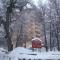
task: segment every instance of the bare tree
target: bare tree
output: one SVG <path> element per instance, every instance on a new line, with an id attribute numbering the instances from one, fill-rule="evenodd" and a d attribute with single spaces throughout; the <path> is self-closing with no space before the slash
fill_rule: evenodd
<path id="1" fill-rule="evenodd" d="M 44 34 L 45 38 L 45 46 L 47 52 L 48 50 L 47 40 L 46 35 L 46 28 L 45 23 L 46 25 L 45 21 L 44 16 L 45 18 L 45 7 L 42 6 L 41 9 L 42 7 L 42 14 L 43 24 L 44 28 L 43 26 L 44 30 Z"/>
<path id="2" fill-rule="evenodd" d="M 57 46 L 58 52 L 60 48 L 59 47 L 59 42 L 60 44 L 59 39 L 59 35 L 60 31 L 59 33 L 60 28 L 59 30 L 60 23 L 58 23 L 60 19 L 60 6 L 59 8 L 60 4 L 60 1 L 58 0 L 52 0 L 54 1 L 50 0 L 50 1 L 52 4 L 55 10 L 56 14 L 54 15 L 55 17 L 55 23 L 56 21 L 55 26 L 56 28 L 55 33 L 56 37 L 55 35 L 57 42 Z M 57 18 L 57 16 L 58 16 L 58 17 Z"/>
<path id="3" fill-rule="evenodd" d="M 21 2 L 21 1 L 18 2 L 17 0 L 11 0 L 9 1 L 9 5 L 6 7 L 6 21 L 3 21 L 4 28 L 6 33 L 6 36 L 5 37 L 7 39 L 8 51 L 11 51 L 13 49 L 12 41 L 11 41 L 11 36 L 10 36 L 10 24 L 11 24 L 11 16 L 13 11 L 13 8 L 19 8 L 21 12 L 24 6 L 28 3 L 27 1 L 24 0 L 24 1 Z M 18 3 L 20 3 L 18 4 Z M 18 5 L 18 6 L 17 5 Z M 20 6 L 20 7 L 19 7 Z"/>

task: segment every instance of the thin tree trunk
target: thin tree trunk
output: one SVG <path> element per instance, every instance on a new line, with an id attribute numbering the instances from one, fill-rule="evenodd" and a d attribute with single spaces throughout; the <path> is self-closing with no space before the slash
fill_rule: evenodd
<path id="1" fill-rule="evenodd" d="M 45 22 L 44 24 L 44 30 L 45 42 L 45 46 L 47 52 L 48 50 L 47 42 L 46 35 L 45 26 Z"/>
<path id="2" fill-rule="evenodd" d="M 22 37 L 23 27 L 23 23 L 21 21 L 21 25 L 19 37 L 18 35 L 17 38 L 16 46 L 17 48 L 20 44 L 22 47 Z M 20 40 L 20 41 L 19 42 L 19 40 Z"/>
<path id="3" fill-rule="evenodd" d="M 58 52 L 60 50 L 59 45 L 58 33 L 58 26 L 57 28 L 57 36 L 56 34 L 57 42 L 57 46 Z"/>
<path id="4" fill-rule="evenodd" d="M 52 51 L 51 40 L 51 21 L 50 24 L 50 51 Z"/>

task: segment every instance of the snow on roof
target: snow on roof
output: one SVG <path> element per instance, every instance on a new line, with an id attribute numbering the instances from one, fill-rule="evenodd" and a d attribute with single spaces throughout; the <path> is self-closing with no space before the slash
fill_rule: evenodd
<path id="1" fill-rule="evenodd" d="M 36 38 L 38 37 L 34 38 L 33 37 L 32 41 L 37 40 L 41 41 L 40 38 Z"/>

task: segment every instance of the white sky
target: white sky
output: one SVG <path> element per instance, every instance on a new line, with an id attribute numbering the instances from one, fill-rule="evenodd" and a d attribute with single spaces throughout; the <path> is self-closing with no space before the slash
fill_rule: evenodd
<path id="1" fill-rule="evenodd" d="M 43 5 L 44 4 L 48 3 L 48 0 L 42 0 Z"/>
<path id="2" fill-rule="evenodd" d="M 32 0 L 37 7 L 38 5 L 38 1 L 40 0 Z"/>
<path id="3" fill-rule="evenodd" d="M 41 1 L 43 5 L 48 3 L 48 0 L 32 0 L 35 5 L 38 6 L 38 2 Z"/>

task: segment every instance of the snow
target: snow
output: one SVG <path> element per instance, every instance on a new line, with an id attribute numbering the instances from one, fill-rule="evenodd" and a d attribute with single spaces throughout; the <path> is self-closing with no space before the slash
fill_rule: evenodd
<path id="1" fill-rule="evenodd" d="M 38 37 L 34 38 L 33 37 L 32 41 L 37 40 L 41 41 L 40 38 L 36 38 Z"/>
<path id="2" fill-rule="evenodd" d="M 11 52 L 12 54 L 15 53 L 25 53 L 23 54 L 28 53 L 32 52 L 33 51 L 22 47 L 18 47 L 16 48 Z"/>
<path id="3" fill-rule="evenodd" d="M 0 48 L 0 60 L 8 60 L 9 58 L 7 54 L 5 53 L 8 51 L 4 50 L 6 49 Z"/>
<path id="4" fill-rule="evenodd" d="M 7 52 L 4 48 L 0 48 L 0 52 Z"/>
<path id="5" fill-rule="evenodd" d="M 0 49 L 0 60 L 13 60 L 26 59 L 32 59 L 30 60 L 37 59 L 60 59 L 60 52 L 56 51 L 50 51 L 46 52 L 44 51 L 45 49 L 44 48 L 40 50 L 43 50 L 41 52 L 35 51 L 29 50 L 31 49 L 20 47 L 18 47 L 16 48 L 12 51 L 8 53 L 10 54 L 7 54 L 5 49 L 1 48 Z"/>
<path id="6" fill-rule="evenodd" d="M 25 59 L 60 59 L 60 52 L 57 51 L 53 52 L 55 51 L 44 52 L 46 51 L 42 52 L 44 51 L 40 52 L 35 52 L 37 51 L 33 52 L 33 51 L 26 48 L 23 48 L 19 47 L 13 50 L 13 51 L 9 53 L 9 56 L 11 59 L 12 60 Z"/>

